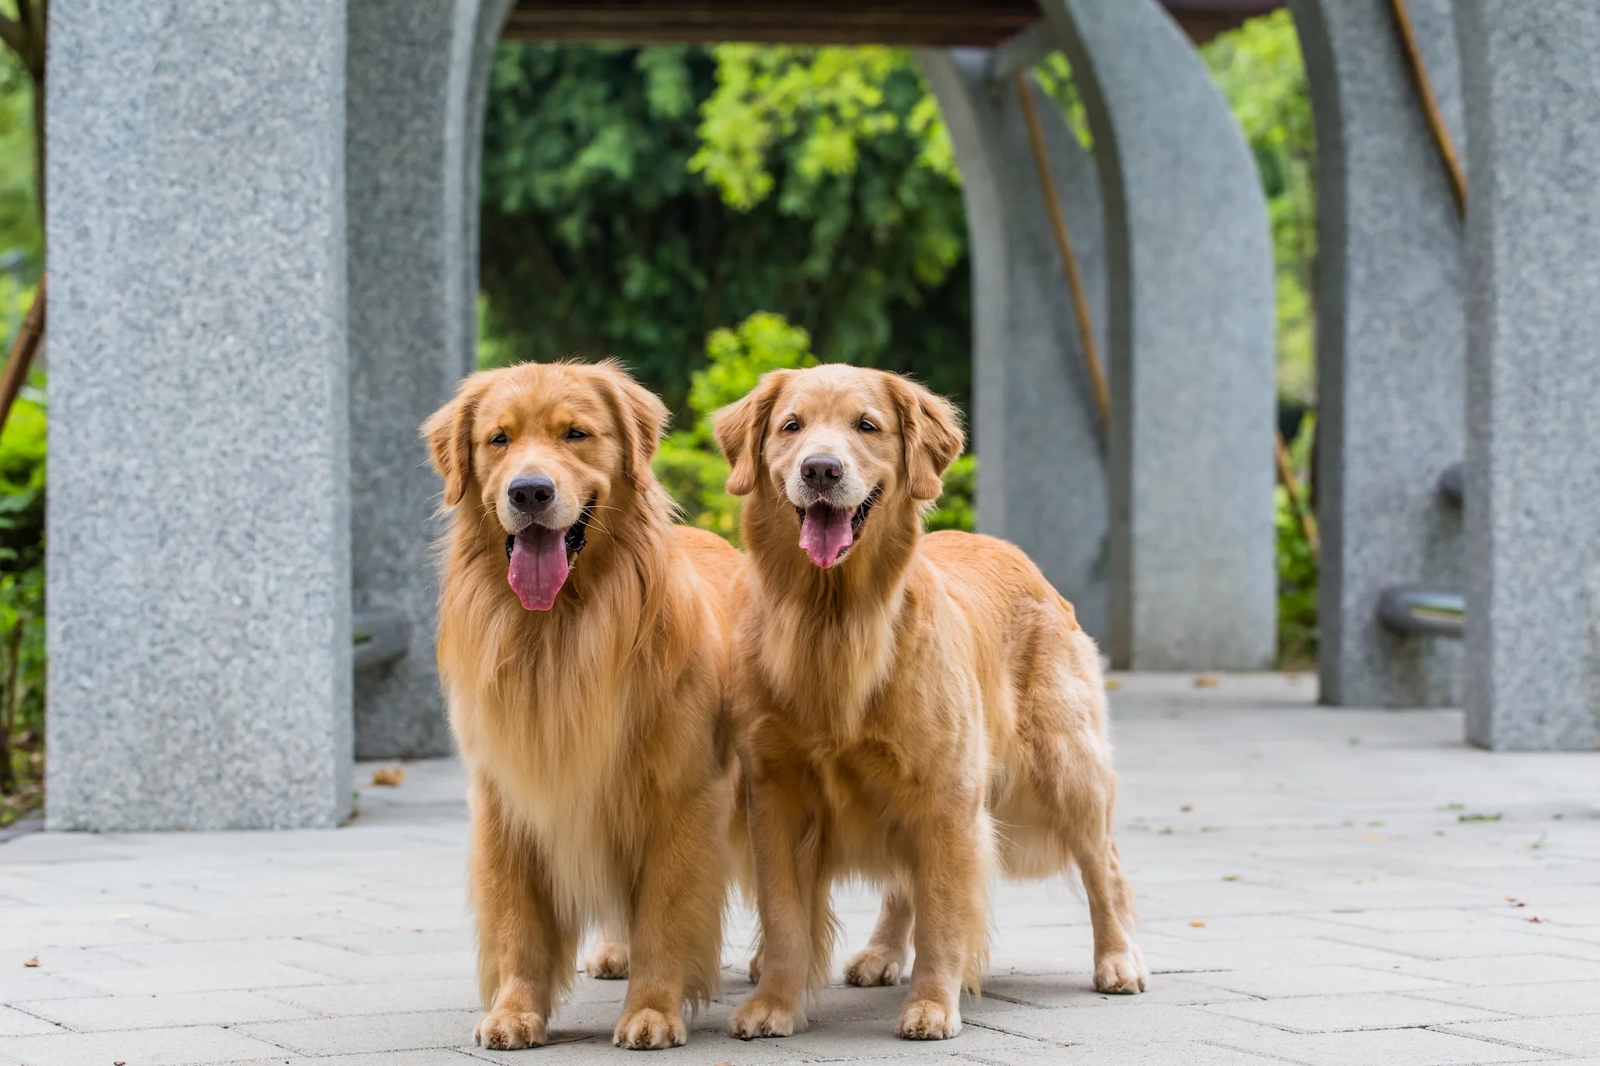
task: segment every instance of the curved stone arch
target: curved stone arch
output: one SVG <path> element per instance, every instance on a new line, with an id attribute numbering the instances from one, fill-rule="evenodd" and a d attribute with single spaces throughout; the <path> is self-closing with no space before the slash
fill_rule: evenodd
<path id="1" fill-rule="evenodd" d="M 1140 669 L 1261 669 L 1274 660 L 1276 608 L 1271 438 L 1275 388 L 1273 266 L 1266 207 L 1253 159 L 1225 102 L 1183 32 L 1154 0 L 1041 0 L 1041 6 L 1072 64 L 1093 133 L 1105 213 L 1112 410 L 1108 471 L 1110 503 L 1110 654 L 1115 665 Z"/>
<path id="2" fill-rule="evenodd" d="M 1318 508 L 1323 545 L 1319 605 L 1321 699 L 1332 705 L 1405 707 L 1458 705 L 1461 696 L 1462 648 L 1459 640 L 1392 633 L 1380 624 L 1375 607 L 1384 586 L 1417 585 L 1458 592 L 1462 586 L 1462 511 L 1438 492 L 1438 478 L 1465 450 L 1466 339 L 1462 224 L 1402 49 L 1389 0 L 1289 0 L 1304 54 L 1318 145 Z M 1409 10 L 1440 108 L 1458 148 L 1466 146 L 1451 0 L 1409 0 Z"/>
<path id="3" fill-rule="evenodd" d="M 973 279 L 973 375 L 975 450 L 980 457 L 977 509 L 979 530 L 1018 543 L 1059 591 L 1074 604 L 1081 624 L 1093 637 L 1105 639 L 1108 609 L 1105 570 L 1107 499 L 1101 431 L 1071 305 L 1066 299 L 1059 253 L 1048 228 L 1046 210 L 1017 94 L 1010 80 L 990 81 L 989 50 L 919 51 L 918 65 L 939 103 L 961 172 Z M 1093 326 L 1104 351 L 1105 283 L 1102 211 L 1094 163 L 1062 120 L 1059 108 L 1029 79 L 1060 201 L 1082 271 Z"/>

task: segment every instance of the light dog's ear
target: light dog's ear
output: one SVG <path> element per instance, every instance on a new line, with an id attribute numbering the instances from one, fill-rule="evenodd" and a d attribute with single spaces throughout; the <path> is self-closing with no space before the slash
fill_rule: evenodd
<path id="1" fill-rule="evenodd" d="M 641 385 L 616 362 L 608 360 L 601 364 L 612 378 L 612 401 L 623 433 L 623 470 L 637 488 L 644 489 L 651 479 L 651 466 L 670 417 L 667 407 L 655 394 Z"/>
<path id="2" fill-rule="evenodd" d="M 487 386 L 488 373 L 476 373 L 463 380 L 453 398 L 427 419 L 421 428 L 421 435 L 427 441 L 431 463 L 445 481 L 444 502 L 447 507 L 457 506 L 464 497 L 473 477 L 472 450 L 475 416 L 478 403 Z"/>
<path id="3" fill-rule="evenodd" d="M 730 465 L 730 472 L 726 484 L 726 492 L 736 496 L 748 495 L 755 488 L 767 424 L 787 371 L 772 371 L 763 376 L 755 388 L 742 399 L 716 412 L 713 418 L 713 429 L 719 446 Z"/>
<path id="4" fill-rule="evenodd" d="M 901 425 L 903 453 L 909 495 L 916 501 L 935 501 L 943 492 L 942 475 L 961 453 L 965 442 L 959 409 L 951 402 L 908 379 L 895 375 L 890 379 Z"/>

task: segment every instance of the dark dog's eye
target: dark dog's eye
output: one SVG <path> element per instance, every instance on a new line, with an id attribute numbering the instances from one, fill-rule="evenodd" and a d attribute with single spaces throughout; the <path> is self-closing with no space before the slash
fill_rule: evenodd
<path id="1" fill-rule="evenodd" d="M 580 441 L 587 438 L 589 434 L 575 427 L 568 429 L 564 435 L 564 439 L 570 441 Z"/>
<path id="2" fill-rule="evenodd" d="M 862 432 L 869 433 L 878 432 L 879 428 L 874 422 L 864 418 L 858 424 L 858 430 Z"/>
<path id="3" fill-rule="evenodd" d="M 800 425 L 797 420 L 791 419 L 784 424 L 781 428 L 783 432 L 790 433 L 796 432 L 800 429 Z"/>
<path id="4" fill-rule="evenodd" d="M 503 432 L 498 432 L 490 439 L 489 443 L 494 446 L 503 447 L 508 444 L 508 436 Z"/>

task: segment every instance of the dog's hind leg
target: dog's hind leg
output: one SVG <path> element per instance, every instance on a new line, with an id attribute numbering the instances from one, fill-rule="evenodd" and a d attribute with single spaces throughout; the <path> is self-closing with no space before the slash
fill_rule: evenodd
<path id="1" fill-rule="evenodd" d="M 898 983 L 905 967 L 914 912 L 911 895 L 905 886 L 895 883 L 886 888 L 878 921 L 866 947 L 852 958 L 846 967 L 845 976 L 848 983 L 857 986 L 891 986 Z"/>
<path id="2" fill-rule="evenodd" d="M 618 922 L 609 920 L 601 923 L 600 937 L 585 959 L 584 970 L 590 977 L 608 980 L 619 980 L 628 978 L 629 953 L 627 937 Z"/>

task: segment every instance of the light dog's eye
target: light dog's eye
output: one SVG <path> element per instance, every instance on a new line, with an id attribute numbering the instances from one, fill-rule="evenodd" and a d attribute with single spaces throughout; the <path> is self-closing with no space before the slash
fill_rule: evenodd
<path id="1" fill-rule="evenodd" d="M 790 419 L 781 428 L 784 433 L 790 433 L 797 432 L 801 428 L 798 420 Z"/>
<path id="2" fill-rule="evenodd" d="M 865 433 L 879 432 L 879 427 L 869 419 L 863 418 L 858 424 L 858 430 Z"/>
<path id="3" fill-rule="evenodd" d="M 490 439 L 489 443 L 494 446 L 503 447 L 508 444 L 508 436 L 503 432 L 498 432 Z"/>
<path id="4" fill-rule="evenodd" d="M 568 429 L 564 435 L 564 439 L 568 441 L 580 441 L 589 437 L 588 433 L 575 427 Z"/>

